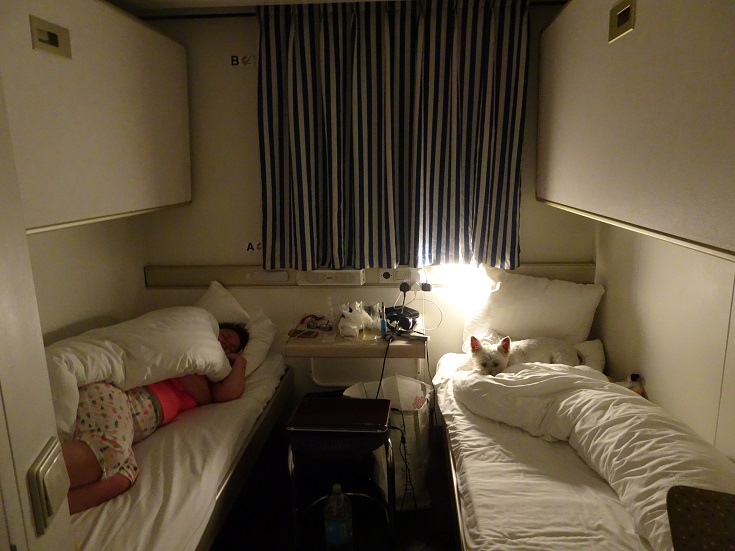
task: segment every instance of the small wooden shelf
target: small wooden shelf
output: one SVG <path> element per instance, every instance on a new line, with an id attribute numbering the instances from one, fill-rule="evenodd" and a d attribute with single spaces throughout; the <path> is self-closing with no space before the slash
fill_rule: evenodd
<path id="1" fill-rule="evenodd" d="M 285 348 L 285 356 L 290 357 L 319 358 L 383 358 L 386 353 L 386 347 L 390 346 L 387 357 L 391 358 L 414 359 L 423 359 L 426 354 L 426 342 L 418 340 L 407 340 L 398 338 L 389 344 L 386 340 L 380 338 L 372 340 L 363 340 L 362 335 L 352 338 L 345 338 L 337 333 L 333 342 L 325 342 L 325 336 L 331 333 L 320 333 L 316 338 L 310 338 L 290 337 Z"/>

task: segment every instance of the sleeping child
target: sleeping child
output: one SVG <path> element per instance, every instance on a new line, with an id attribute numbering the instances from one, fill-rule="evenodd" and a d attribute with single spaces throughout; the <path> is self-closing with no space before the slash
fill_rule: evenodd
<path id="1" fill-rule="evenodd" d="M 239 324 L 224 323 L 219 325 L 218 339 L 231 365 L 231 371 L 223 380 L 215 383 L 211 382 L 203 375 L 191 374 L 124 391 L 113 385 L 103 382 L 90 384 L 79 388 L 79 402 L 73 439 L 62 444 L 62 452 L 70 478 L 69 507 L 72 514 L 98 505 L 128 490 L 136 480 L 138 471 L 132 445 L 148 436 L 161 426 L 170 422 L 182 411 L 213 402 L 224 402 L 238 398 L 243 394 L 246 362 L 240 353 L 250 339 L 246 328 Z"/>

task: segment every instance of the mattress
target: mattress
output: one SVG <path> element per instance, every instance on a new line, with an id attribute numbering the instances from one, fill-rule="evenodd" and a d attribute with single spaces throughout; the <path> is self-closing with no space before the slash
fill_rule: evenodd
<path id="1" fill-rule="evenodd" d="M 443 415 L 454 462 L 465 549 L 475 550 L 495 549 L 552 550 L 647 550 L 652 548 L 636 533 L 633 519 L 608 483 L 590 468 L 566 442 L 550 442 L 530 435 L 521 429 L 473 414 L 454 398 L 451 374 L 458 366 L 466 363 L 466 354 L 447 354 L 441 358 L 435 379 L 438 403 Z"/>
<path id="2" fill-rule="evenodd" d="M 102 505 L 72 516 L 72 533 L 81 550 L 109 550 L 114 551 L 139 549 L 167 551 L 174 549 L 182 551 L 195 549 L 206 527 L 213 510 L 219 490 L 240 450 L 255 427 L 259 416 L 274 393 L 286 369 L 283 357 L 271 351 L 259 368 L 247 378 L 243 396 L 234 401 L 207 405 L 183 412 L 172 423 L 161 428 L 148 438 L 136 444 L 134 448 L 140 471 L 137 481 L 129 491 Z"/>
<path id="3" fill-rule="evenodd" d="M 604 374 L 590 366 L 531 363 L 512 365 L 493 378 L 474 370 L 469 355 L 452 355 L 442 361 L 435 382 L 439 387 L 440 406 L 445 414 L 453 456 L 456 461 L 462 505 L 468 514 L 461 521 L 467 529 L 471 549 L 645 549 L 649 545 L 658 551 L 673 550 L 673 546 L 667 499 L 670 489 L 679 486 L 735 495 L 735 463 L 667 411 L 623 386 L 610 382 Z M 444 375 L 451 364 L 456 368 L 449 377 Z"/>

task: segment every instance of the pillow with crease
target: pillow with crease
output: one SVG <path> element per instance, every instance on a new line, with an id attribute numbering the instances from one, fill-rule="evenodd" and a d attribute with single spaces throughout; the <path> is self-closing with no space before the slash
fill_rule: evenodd
<path id="1" fill-rule="evenodd" d="M 249 341 L 242 353 L 247 362 L 246 369 L 246 377 L 252 373 L 262 364 L 266 357 L 277 332 L 277 329 L 275 325 L 266 314 L 259 310 L 246 325 L 250 335 Z"/>
<path id="2" fill-rule="evenodd" d="M 195 305 L 205 309 L 212 314 L 219 323 L 231 322 L 244 324 L 249 332 L 249 341 L 241 354 L 246 360 L 246 377 L 252 373 L 261 365 L 268 353 L 277 331 L 275 324 L 262 311 L 258 311 L 255 315 L 251 316 L 233 295 L 217 281 L 212 281 L 208 289 Z"/>
<path id="3" fill-rule="evenodd" d="M 219 323 L 223 323 L 227 322 L 234 323 L 247 324 L 250 319 L 250 315 L 230 292 L 226 289 L 218 281 L 212 281 L 204 295 L 194 305 L 203 308 L 213 315 Z"/>
<path id="4" fill-rule="evenodd" d="M 516 274 L 492 267 L 484 267 L 492 285 L 487 300 L 483 302 L 477 311 L 466 319 L 463 334 L 463 343 L 473 335 L 478 335 L 491 330 L 517 340 L 544 336 L 558 338 L 573 344 L 581 343 L 587 340 L 596 310 L 605 289 L 597 284 L 583 284 Z"/>

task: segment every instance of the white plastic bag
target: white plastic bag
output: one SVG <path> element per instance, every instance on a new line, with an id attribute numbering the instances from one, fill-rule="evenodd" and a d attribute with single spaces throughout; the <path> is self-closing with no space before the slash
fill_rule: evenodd
<path id="1" fill-rule="evenodd" d="M 426 508 L 430 506 L 431 502 L 426 483 L 426 476 L 430 453 L 429 446 L 429 412 L 431 396 L 431 386 L 415 379 L 399 375 L 384 378 L 377 396 L 379 381 L 358 383 L 346 389 L 343 394 L 355 398 L 382 398 L 391 400 L 391 407 L 400 411 L 390 411 L 390 424 L 402 430 L 391 429 L 390 434 L 394 458 L 396 507 L 397 511 Z M 374 452 L 378 464 L 376 480 L 385 493 L 387 486 L 385 456 L 382 447 Z M 405 447 L 401 440 L 402 432 L 405 436 Z"/>
<path id="2" fill-rule="evenodd" d="M 365 326 L 366 322 L 370 323 L 370 316 L 362 309 L 362 302 L 355 302 L 348 304 L 343 304 L 340 306 L 341 316 L 338 326 L 339 331 L 341 336 L 346 337 L 357 337 L 359 333 Z"/>

